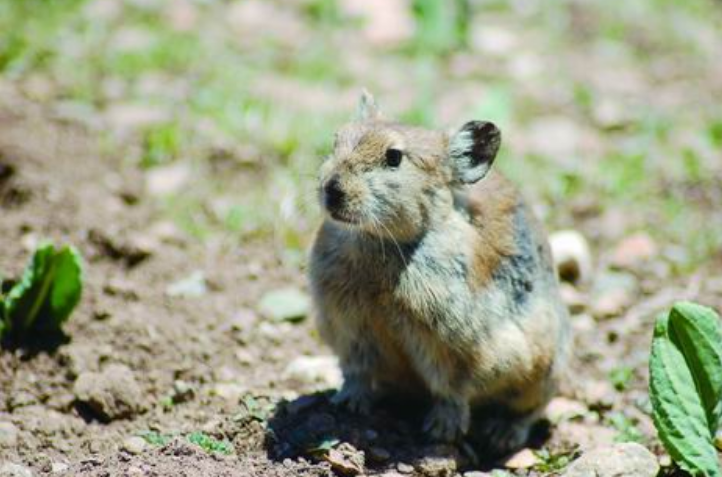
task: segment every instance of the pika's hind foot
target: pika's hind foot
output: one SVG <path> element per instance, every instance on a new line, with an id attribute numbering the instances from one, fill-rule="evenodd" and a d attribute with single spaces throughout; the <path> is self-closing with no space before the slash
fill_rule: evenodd
<path id="1" fill-rule="evenodd" d="M 423 430 L 430 434 L 431 439 L 437 441 L 452 442 L 458 439 L 468 431 L 470 419 L 470 412 L 468 404 L 460 401 L 446 400 L 436 402 L 424 421 Z"/>
<path id="2" fill-rule="evenodd" d="M 331 401 L 334 405 L 345 408 L 352 412 L 364 415 L 370 414 L 374 399 L 372 391 L 369 386 L 359 381 L 351 379 L 347 379 L 340 390 L 336 392 Z"/>
<path id="3" fill-rule="evenodd" d="M 535 420 L 532 416 L 515 417 L 503 416 L 490 416 L 479 423 L 478 428 L 472 431 L 475 439 L 481 441 L 483 447 L 490 456 L 503 456 L 511 454 L 523 448 L 529 439 L 530 433 Z"/>

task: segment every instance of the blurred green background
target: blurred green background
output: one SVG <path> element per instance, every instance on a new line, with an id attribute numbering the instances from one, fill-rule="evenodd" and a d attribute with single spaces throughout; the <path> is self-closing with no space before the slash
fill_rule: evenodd
<path id="1" fill-rule="evenodd" d="M 172 220 L 200 240 L 220 240 L 232 246 L 255 240 L 266 241 L 291 264 L 300 264 L 319 217 L 314 191 L 316 171 L 339 125 L 352 118 L 360 88 L 372 90 L 388 116 L 432 127 L 449 128 L 473 118 L 493 120 L 500 125 L 506 138 L 498 164 L 521 188 L 551 228 L 580 228 L 599 247 L 634 231 L 645 230 L 659 242 L 669 265 L 664 274 L 684 274 L 702 267 L 722 269 L 722 4 L 712 0 L 611 2 L 602 0 L 561 0 L 556 2 L 481 0 L 237 0 L 0 0 L 0 78 L 17 86 L 28 98 L 45 103 L 55 117 L 82 122 L 102 140 L 108 152 L 147 172 L 149 190 Z"/>

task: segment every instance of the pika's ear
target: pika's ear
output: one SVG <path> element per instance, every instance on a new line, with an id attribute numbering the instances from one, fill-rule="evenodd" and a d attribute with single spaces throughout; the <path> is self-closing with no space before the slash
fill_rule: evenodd
<path id="1" fill-rule="evenodd" d="M 358 106 L 357 119 L 360 121 L 368 121 L 381 118 L 381 112 L 372 94 L 367 90 L 363 88 Z"/>
<path id="2" fill-rule="evenodd" d="M 451 136 L 449 144 L 449 157 L 453 170 L 454 179 L 459 182 L 468 184 L 477 182 L 487 174 L 493 163 L 501 143 L 501 132 L 493 123 L 484 121 L 469 121 L 460 130 Z"/>

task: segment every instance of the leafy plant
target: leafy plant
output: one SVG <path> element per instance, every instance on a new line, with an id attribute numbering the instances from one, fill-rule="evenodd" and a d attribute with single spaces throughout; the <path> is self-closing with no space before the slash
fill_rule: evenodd
<path id="1" fill-rule="evenodd" d="M 637 427 L 637 421 L 620 412 L 614 412 L 605 417 L 608 423 L 616 429 L 618 433 L 615 437 L 615 442 L 636 442 L 641 443 L 644 437 L 640 430 Z"/>
<path id="2" fill-rule="evenodd" d="M 540 462 L 534 466 L 534 469 L 540 472 L 547 473 L 556 473 L 561 471 L 567 467 L 579 454 L 579 450 L 574 450 L 570 452 L 552 453 L 547 448 L 543 448 L 535 452 L 535 455 L 539 458 Z"/>
<path id="3" fill-rule="evenodd" d="M 162 434 L 156 431 L 143 431 L 138 434 L 138 436 L 144 439 L 148 444 L 156 446 L 163 446 L 167 444 L 172 438 L 172 436 L 166 434 Z"/>
<path id="4" fill-rule="evenodd" d="M 82 289 L 82 260 L 75 247 L 65 246 L 57 250 L 51 242 L 45 242 L 37 247 L 20 280 L 12 286 L 4 296 L 0 292 L 0 339 L 21 342 L 30 336 L 43 335 L 47 336 L 59 334 L 64 323 L 80 300 Z"/>
<path id="5" fill-rule="evenodd" d="M 634 370 L 630 367 L 626 366 L 623 366 L 612 369 L 609 375 L 611 381 L 615 389 L 619 391 L 623 391 L 627 389 L 634 375 Z"/>
<path id="6" fill-rule="evenodd" d="M 655 328 L 650 363 L 650 396 L 653 408 L 653 418 L 660 438 L 670 455 L 683 469 L 696 476 L 718 477 L 722 475 L 713 441 L 719 425 L 722 408 L 722 332 L 719 316 L 711 309 L 689 302 L 675 303 L 669 314 L 658 317 Z"/>
<path id="7" fill-rule="evenodd" d="M 210 453 L 218 453 L 228 455 L 233 452 L 233 447 L 227 440 L 220 441 L 202 432 L 193 432 L 187 436 L 187 440 L 192 443 L 197 445 L 207 452 Z"/>

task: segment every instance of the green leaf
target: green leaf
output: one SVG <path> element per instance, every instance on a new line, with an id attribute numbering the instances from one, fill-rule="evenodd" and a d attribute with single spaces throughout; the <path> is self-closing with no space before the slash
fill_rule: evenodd
<path id="1" fill-rule="evenodd" d="M 697 389 L 701 397 L 708 420 L 710 433 L 714 434 L 717 431 L 722 410 L 722 331 L 720 327 L 719 318 L 712 309 L 689 302 L 682 302 L 674 305 L 670 313 L 669 322 L 670 337 L 683 352 L 694 378 Z"/>
<path id="2" fill-rule="evenodd" d="M 54 253 L 53 243 L 45 242 L 37 248 L 30 262 L 26 267 L 20 280 L 10 291 L 7 298 L 7 318 L 6 323 L 10 332 L 20 336 L 32 327 L 50 290 L 52 275 L 52 269 L 51 264 Z"/>
<path id="3" fill-rule="evenodd" d="M 10 290 L 5 303 L 5 323 L 6 331 L 21 339 L 31 331 L 40 332 L 58 332 L 64 322 L 78 303 L 82 293 L 82 261 L 76 249 L 66 246 L 56 252 L 52 243 L 46 242 L 38 247 L 18 283 Z"/>
<path id="4" fill-rule="evenodd" d="M 653 419 L 661 440 L 673 459 L 685 470 L 694 475 L 702 475 L 710 477 L 722 477 L 710 431 L 708 419 L 702 399 L 697 389 L 694 376 L 681 346 L 670 337 L 670 314 L 658 317 L 655 328 L 650 363 L 650 396 L 653 408 Z"/>

